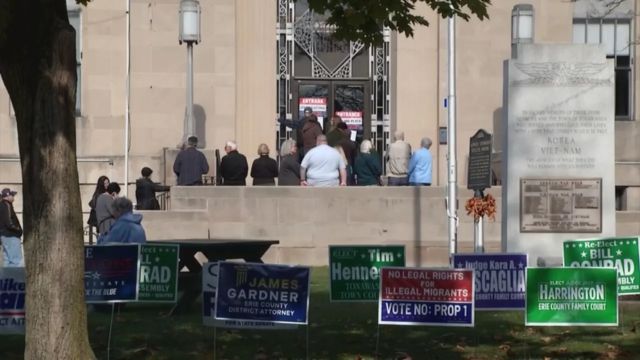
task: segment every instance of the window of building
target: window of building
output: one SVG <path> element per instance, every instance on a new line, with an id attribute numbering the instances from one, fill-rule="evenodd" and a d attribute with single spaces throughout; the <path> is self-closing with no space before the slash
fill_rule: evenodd
<path id="1" fill-rule="evenodd" d="M 573 26 L 573 42 L 579 44 L 604 44 L 607 54 L 607 58 L 614 59 L 615 69 L 615 112 L 616 120 L 631 120 L 633 107 L 632 68 L 633 58 L 631 43 L 631 23 L 630 19 L 618 19 L 587 18 L 583 19 L 574 19 Z"/>
<path id="2" fill-rule="evenodd" d="M 77 116 L 81 115 L 81 91 L 82 87 L 81 76 L 82 72 L 81 71 L 82 51 L 81 46 L 81 18 L 79 10 L 74 9 L 68 11 L 69 21 L 75 30 L 76 34 L 76 64 L 77 76 L 76 99 L 76 107 L 75 111 Z"/>

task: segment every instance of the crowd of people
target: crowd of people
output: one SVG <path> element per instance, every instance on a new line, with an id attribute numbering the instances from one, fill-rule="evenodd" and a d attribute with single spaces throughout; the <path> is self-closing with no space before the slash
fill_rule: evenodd
<path id="1" fill-rule="evenodd" d="M 271 157 L 269 147 L 264 143 L 259 145 L 257 151 L 258 158 L 253 161 L 250 170 L 246 157 L 238 151 L 238 145 L 233 141 L 228 141 L 224 148 L 226 154 L 221 160 L 218 173 L 220 185 L 245 186 L 248 174 L 252 177 L 254 186 L 311 186 L 319 187 L 328 186 L 377 186 L 383 184 L 381 160 L 371 141 L 364 139 L 358 146 L 351 136 L 352 131 L 339 116 L 333 116 L 323 129 L 311 108 L 305 108 L 303 120 L 296 122 L 280 119 L 281 123 L 296 130 L 296 137 L 282 142 L 280 149 L 280 163 Z M 386 154 L 388 186 L 430 186 L 432 181 L 432 156 L 429 150 L 432 143 L 429 138 L 422 138 L 419 150 L 412 153 L 410 144 L 404 141 L 404 133 L 397 132 Z M 177 185 L 202 185 L 202 175 L 208 174 L 209 166 L 203 153 L 196 149 L 198 139 L 194 136 L 190 136 L 186 147 L 177 156 L 173 168 L 178 180 Z"/>

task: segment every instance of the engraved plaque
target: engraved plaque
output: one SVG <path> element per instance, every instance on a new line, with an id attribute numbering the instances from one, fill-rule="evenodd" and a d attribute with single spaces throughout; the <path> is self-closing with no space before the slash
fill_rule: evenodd
<path id="1" fill-rule="evenodd" d="M 531 233 L 598 233 L 602 231 L 602 179 L 558 179 L 522 178 L 520 182 L 520 231 Z"/>

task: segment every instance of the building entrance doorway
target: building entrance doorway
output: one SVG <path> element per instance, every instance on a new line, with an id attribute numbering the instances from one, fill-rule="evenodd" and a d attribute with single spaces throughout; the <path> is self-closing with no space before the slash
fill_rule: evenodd
<path id="1" fill-rule="evenodd" d="M 330 125 L 329 121 L 332 115 L 339 115 L 352 132 L 352 139 L 359 143 L 364 139 L 369 139 L 371 135 L 370 101 L 365 100 L 370 98 L 368 81 L 346 80 L 297 80 L 294 89 L 294 104 L 298 104 L 294 116 L 294 121 L 302 120 L 305 107 L 311 107 L 323 127 L 325 134 Z"/>

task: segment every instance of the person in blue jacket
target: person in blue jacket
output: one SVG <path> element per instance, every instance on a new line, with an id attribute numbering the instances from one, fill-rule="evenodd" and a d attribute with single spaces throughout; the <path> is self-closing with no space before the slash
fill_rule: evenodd
<path id="1" fill-rule="evenodd" d="M 432 155 L 429 150 L 432 144 L 431 138 L 426 137 L 421 140 L 421 145 L 420 149 L 413 153 L 409 163 L 409 183 L 413 186 L 430 186 L 432 182 Z"/>
<path id="2" fill-rule="evenodd" d="M 133 206 L 131 201 L 124 197 L 114 199 L 113 205 L 113 209 L 116 217 L 116 221 L 111 227 L 109 231 L 103 239 L 101 244 L 112 243 L 128 243 L 141 244 L 146 242 L 146 234 L 141 224 L 142 218 L 142 214 L 133 214 Z"/>

